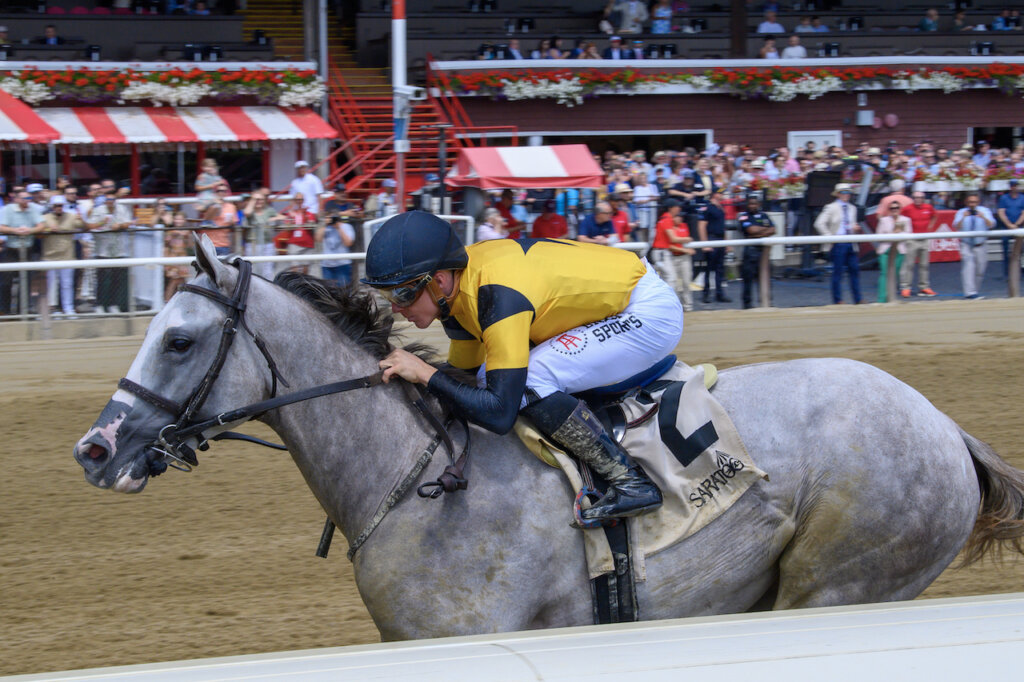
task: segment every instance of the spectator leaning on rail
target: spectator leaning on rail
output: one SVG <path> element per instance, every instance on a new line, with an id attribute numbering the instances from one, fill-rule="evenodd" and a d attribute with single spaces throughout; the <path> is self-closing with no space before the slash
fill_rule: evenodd
<path id="1" fill-rule="evenodd" d="M 1000 229 L 1016 229 L 1024 225 L 1024 195 L 1019 190 L 1019 181 L 1012 178 L 1009 182 L 1009 191 L 1000 196 L 997 206 L 997 213 Z M 1009 238 L 1002 238 L 1003 268 L 1004 279 L 1009 276 L 1010 261 Z M 1015 239 L 1022 239 L 1020 236 Z"/>
<path id="2" fill-rule="evenodd" d="M 961 266 L 961 276 L 964 296 L 968 299 L 977 299 L 981 297 L 979 292 L 983 280 L 987 262 L 986 237 L 960 238 Z M 995 221 L 991 212 L 988 208 L 980 205 L 980 196 L 973 192 L 966 197 L 966 206 L 956 213 L 952 226 L 954 231 L 974 232 L 990 230 L 995 226 Z"/>
<path id="3" fill-rule="evenodd" d="M 550 199 L 545 201 L 542 208 L 542 212 L 533 223 L 531 230 L 531 238 L 565 238 L 568 233 L 568 224 L 566 218 L 555 212 L 556 204 L 556 200 Z"/>
<path id="4" fill-rule="evenodd" d="M 0 246 L 0 262 L 12 263 L 30 260 L 30 253 L 34 240 L 34 235 L 43 229 L 42 214 L 38 207 L 31 203 L 30 193 L 22 189 L 15 196 L 15 201 L 4 206 L 0 215 L 0 234 L 4 239 Z M 12 302 L 13 283 L 18 274 L 14 272 L 0 272 L 0 315 L 21 312 L 18 298 Z M 29 271 L 26 275 L 31 290 L 33 273 Z"/>
<path id="5" fill-rule="evenodd" d="M 74 233 L 85 229 L 85 223 L 78 214 L 65 211 L 66 198 L 60 194 L 50 198 L 51 212 L 46 214 L 43 219 L 42 261 L 56 261 L 75 260 L 75 246 Z M 74 283 L 74 269 L 63 268 L 58 270 L 48 270 L 46 274 L 47 278 L 48 288 L 53 289 L 59 285 L 59 297 L 62 315 L 75 316 Z"/>
<path id="6" fill-rule="evenodd" d="M 87 222 L 88 228 L 94 232 L 96 258 L 102 260 L 123 258 L 128 255 L 129 247 L 125 240 L 124 232 L 132 227 L 133 217 L 130 205 L 118 201 L 119 197 L 127 197 L 130 190 L 126 187 L 119 189 L 110 188 L 96 200 Z M 96 307 L 99 312 L 126 312 L 128 307 L 128 271 L 124 268 L 97 268 Z"/>
<path id="7" fill-rule="evenodd" d="M 611 204 L 606 201 L 599 201 L 595 206 L 594 212 L 583 219 L 578 227 L 577 241 L 605 245 L 611 245 L 619 242 L 619 238 L 612 221 L 613 210 Z"/>
<path id="8" fill-rule="evenodd" d="M 500 211 L 494 207 L 485 209 L 483 220 L 477 227 L 476 238 L 478 242 L 491 240 L 504 239 L 510 235 L 505 227 L 506 222 Z"/>
<path id="9" fill-rule="evenodd" d="M 521 408 L 544 435 L 585 462 L 610 483 L 608 493 L 582 514 L 584 520 L 598 522 L 649 512 L 662 504 L 661 492 L 621 446 L 609 436 L 587 405 L 570 394 L 624 380 L 663 359 L 680 341 L 684 317 L 677 297 L 646 262 L 628 252 L 563 240 L 494 240 L 463 247 L 451 225 L 434 216 L 416 210 L 390 219 L 373 238 L 367 250 L 365 283 L 378 289 L 397 312 L 421 329 L 439 318 L 451 341 L 448 362 L 456 367 L 477 372 L 481 387 L 463 384 L 404 350 L 395 350 L 380 362 L 385 382 L 396 376 L 423 385 L 463 416 L 498 434 L 510 431 Z"/>

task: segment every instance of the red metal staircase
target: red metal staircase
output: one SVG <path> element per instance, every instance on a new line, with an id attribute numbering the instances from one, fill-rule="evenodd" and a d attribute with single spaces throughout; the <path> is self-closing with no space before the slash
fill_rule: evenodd
<path id="1" fill-rule="evenodd" d="M 324 184 L 330 186 L 340 181 L 345 181 L 349 192 L 357 197 L 378 190 L 382 181 L 395 175 L 393 104 L 386 75 L 381 71 L 376 83 L 366 69 L 353 76 L 351 69 L 331 68 L 329 87 L 329 121 L 339 131 L 342 144 L 326 161 L 331 169 Z M 448 167 L 457 150 L 464 147 L 486 145 L 488 141 L 487 133 L 503 133 L 500 144 L 518 144 L 517 128 L 513 126 L 478 127 L 473 125 L 457 98 L 449 95 L 447 77 L 428 67 L 427 100 L 413 102 L 408 134 L 410 150 L 405 157 L 405 188 L 408 193 L 422 186 L 426 174 L 440 172 L 440 162 L 438 156 L 440 135 L 444 133 L 449 152 Z M 450 127 L 438 128 L 439 123 Z"/>

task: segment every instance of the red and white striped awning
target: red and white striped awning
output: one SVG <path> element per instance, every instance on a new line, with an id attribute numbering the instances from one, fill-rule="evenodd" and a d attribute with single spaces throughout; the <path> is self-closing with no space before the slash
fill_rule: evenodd
<path id="1" fill-rule="evenodd" d="M 453 187 L 476 187 L 481 189 L 528 188 L 572 188 L 599 187 L 604 181 L 604 175 L 587 146 L 582 144 L 567 145 L 512 147 L 486 147 L 461 149 L 454 166 L 445 179 L 447 185 Z"/>
<path id="2" fill-rule="evenodd" d="M 245 141 L 334 138 L 338 133 L 310 109 L 287 109 L 271 106 L 225 106 L 221 107 L 100 107 L 42 108 L 35 111 L 43 120 L 59 132 L 58 144 L 87 144 L 207 142 L 241 142 Z"/>
<path id="3" fill-rule="evenodd" d="M 59 132 L 40 118 L 32 108 L 0 89 L 0 141 L 22 142 L 32 144 L 44 144 L 56 139 L 60 136 Z"/>

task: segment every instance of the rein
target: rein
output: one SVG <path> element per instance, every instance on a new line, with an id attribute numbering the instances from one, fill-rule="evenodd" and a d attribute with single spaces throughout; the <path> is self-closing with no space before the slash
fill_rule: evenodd
<path id="1" fill-rule="evenodd" d="M 225 306 L 229 311 L 222 325 L 221 339 L 214 361 L 202 379 L 184 403 L 177 403 L 127 378 L 119 379 L 118 387 L 173 416 L 176 421 L 161 428 L 157 439 L 147 448 L 160 456 L 149 461 L 150 475 L 158 476 L 169 467 L 188 472 L 198 465 L 197 453 L 185 442 L 194 436 L 198 441 L 198 449 L 205 451 L 210 446 L 203 434 L 206 430 L 235 422 L 250 420 L 277 408 L 327 395 L 373 387 L 383 383 L 383 372 L 308 388 L 280 396 L 276 396 L 278 383 L 289 388 L 262 339 L 248 328 L 244 319 L 251 278 L 251 262 L 236 257 L 226 262 L 238 268 L 239 276 L 230 299 L 219 292 L 190 284 L 182 284 L 177 291 L 201 295 Z M 403 381 L 401 385 L 410 403 L 437 434 L 401 482 L 384 497 L 374 515 L 348 550 L 349 560 L 425 469 L 438 445 L 443 443 L 447 449 L 450 463 L 438 479 L 421 485 L 417 490 L 419 497 L 435 499 L 446 492 L 450 493 L 468 488 L 464 470 L 468 462 L 470 434 L 466 420 L 458 419 L 466 433 L 465 445 L 459 457 L 455 459 L 455 447 L 448 429 L 455 419 L 449 417 L 444 424 L 428 409 L 422 388 Z M 266 361 L 272 377 L 271 398 L 221 413 L 203 421 L 195 421 L 193 417 L 206 401 L 222 369 L 239 327 L 250 336 Z M 283 450 L 288 448 L 250 436 L 224 431 L 210 438 L 241 440 Z M 328 518 L 317 554 L 326 557 L 335 525 Z"/>

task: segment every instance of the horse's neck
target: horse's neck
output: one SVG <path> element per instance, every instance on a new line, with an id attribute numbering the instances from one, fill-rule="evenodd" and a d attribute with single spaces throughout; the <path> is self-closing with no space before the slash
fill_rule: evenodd
<path id="1" fill-rule="evenodd" d="M 281 437 L 317 499 L 350 541 L 356 537 L 375 512 L 381 500 L 412 467 L 416 458 L 429 441 L 429 436 L 418 423 L 396 382 L 367 389 L 359 389 L 305 401 L 276 410 L 264 419 Z M 310 325 L 296 324 L 294 317 L 285 324 L 278 323 L 275 335 L 280 340 L 271 351 L 290 387 L 278 392 L 285 394 L 310 387 L 373 374 L 378 370 L 377 361 L 339 333 L 320 317 L 310 312 Z"/>

